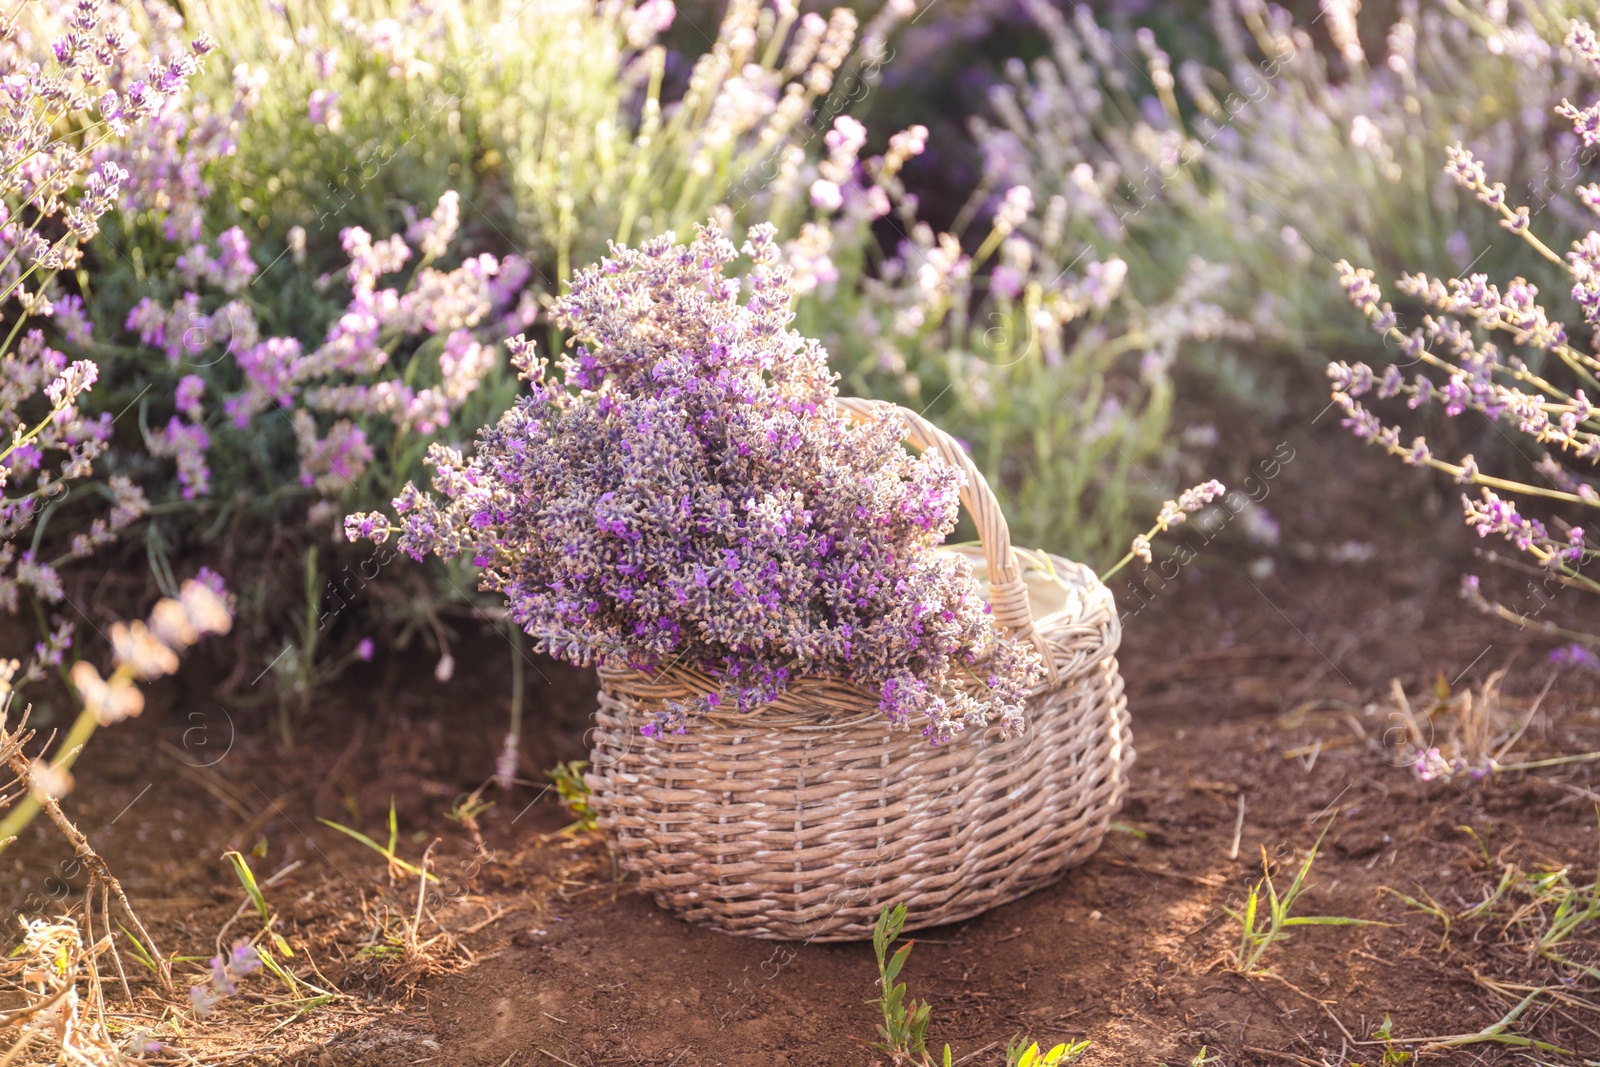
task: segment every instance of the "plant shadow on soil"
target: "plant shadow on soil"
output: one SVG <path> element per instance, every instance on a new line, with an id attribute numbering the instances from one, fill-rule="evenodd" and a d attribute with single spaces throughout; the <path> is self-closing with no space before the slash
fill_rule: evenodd
<path id="1" fill-rule="evenodd" d="M 1143 583 L 1153 602 L 1126 619 L 1122 657 L 1139 755 L 1121 828 L 1062 882 L 969 922 L 921 931 L 903 979 L 934 1007 L 930 1037 L 980 1064 L 1001 1064 L 1007 1038 L 1092 1039 L 1084 1064 L 1188 1064 L 1203 1046 L 1225 1064 L 1379 1064 L 1384 1049 L 1362 1044 L 1388 1015 L 1396 1041 L 1478 1031 L 1498 1021 L 1527 987 L 1561 982 L 1558 965 L 1531 957 L 1507 911 L 1457 926 L 1442 948 L 1440 923 L 1405 906 L 1386 887 L 1460 911 L 1491 892 L 1502 865 L 1571 867 L 1575 884 L 1594 881 L 1600 766 L 1587 762 L 1475 781 L 1421 782 L 1385 745 L 1390 679 L 1419 694 L 1442 678 L 1459 690 L 1510 664 L 1506 700 L 1522 708 L 1553 676 L 1553 686 L 1516 751 L 1528 758 L 1600 750 L 1596 676 L 1548 665 L 1549 642 L 1477 615 L 1455 595 L 1462 568 L 1480 569 L 1513 600 L 1529 580 L 1511 571 L 1493 580 L 1451 515 L 1454 496 L 1348 441 L 1329 416 L 1285 435 L 1232 443 L 1227 454 L 1264 459 L 1292 447 L 1265 502 L 1283 526 L 1272 573 L 1247 565 L 1263 553 L 1228 535 L 1203 545 L 1174 581 Z M 266 848 L 253 864 L 260 879 L 296 865 L 266 889 L 301 973 L 322 975 L 346 996 L 298 1015 L 260 974 L 205 1021 L 187 1021 L 188 1047 L 206 1063 L 370 1065 L 443 1064 L 861 1065 L 874 1062 L 876 972 L 870 946 L 789 944 L 741 939 L 691 927 L 664 913 L 614 872 L 602 841 L 558 833 L 568 819 L 541 773 L 560 760 L 580 758 L 595 692 L 588 674 L 541 660 L 531 672 L 520 785 L 476 818 L 484 848 L 448 810 L 489 775 L 505 726 L 511 649 L 491 634 L 457 649 L 457 681 L 435 684 L 424 662 L 365 666 L 320 698 L 286 753 L 257 714 L 228 711 L 188 675 L 156 691 L 145 717 L 99 736 L 83 760 L 70 810 L 120 877 L 164 950 L 203 957 L 243 896 L 221 853 Z M 1300 912 L 1380 920 L 1394 925 L 1300 929 L 1262 958 L 1276 977 L 1244 979 L 1225 966 L 1239 926 L 1228 914 L 1261 876 L 1264 849 L 1281 886 L 1331 818 Z M 82 876 L 62 877 L 63 845 L 39 824 L 0 864 L 0 905 L 47 912 L 81 898 Z M 382 839 L 393 802 L 401 855 L 415 864 L 435 838 L 429 867 L 444 879 L 416 927 L 421 941 L 447 930 L 418 962 L 397 958 L 418 899 L 416 880 L 317 819 L 337 821 Z M 1600 1015 L 1546 998 L 1521 1016 L 1517 1030 L 1580 1055 L 1541 1054 L 1563 1064 L 1600 1056 Z M 1520 1049 L 1481 1043 L 1422 1062 L 1522 1062 Z M 1593 926 L 1568 947 L 1578 962 L 1600 963 Z M 154 983 L 133 976 L 142 1011 L 160 1012 Z M 1137 603 L 1126 574 L 1113 586 L 1125 610 Z M 1242 485 L 1247 459 L 1221 478 Z"/>

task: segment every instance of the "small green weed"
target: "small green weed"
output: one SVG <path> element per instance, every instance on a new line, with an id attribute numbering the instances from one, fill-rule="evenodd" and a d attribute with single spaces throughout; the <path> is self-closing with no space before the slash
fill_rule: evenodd
<path id="1" fill-rule="evenodd" d="M 894 1056 L 897 1063 L 932 1065 L 926 1046 L 926 1035 L 932 1008 L 925 1002 L 907 1001 L 907 985 L 896 981 L 914 945 L 914 941 L 905 943 L 890 958 L 887 951 L 899 937 L 908 915 L 904 903 L 882 909 L 874 929 L 873 944 L 880 974 L 879 983 L 883 993 L 875 1002 L 881 1007 L 884 1022 L 878 1029 L 883 1042 L 876 1046 Z M 951 1051 L 946 1045 L 942 1061 L 945 1067 L 951 1065 Z"/>
<path id="2" fill-rule="evenodd" d="M 483 801 L 480 789 L 458 798 L 449 810 L 445 812 L 445 817 L 453 822 L 465 825 L 474 822 L 478 817 L 494 807 L 494 801 Z"/>
<path id="3" fill-rule="evenodd" d="M 438 883 L 437 877 L 423 869 L 399 857 L 396 852 L 398 837 L 397 819 L 394 805 L 392 800 L 389 812 L 389 839 L 387 847 L 380 845 L 370 837 L 358 831 L 324 818 L 319 818 L 319 822 L 352 838 L 384 856 L 390 865 L 391 874 L 397 869 L 430 882 Z"/>
<path id="4" fill-rule="evenodd" d="M 1479 902 L 1453 915 L 1424 891 L 1420 900 L 1388 887 L 1387 891 L 1412 908 L 1440 920 L 1443 930 L 1440 951 L 1446 947 L 1453 925 L 1499 913 L 1506 916 L 1499 936 L 1504 939 L 1520 932 L 1531 956 L 1539 957 L 1591 979 L 1600 979 L 1600 968 L 1570 959 L 1565 948 L 1585 927 L 1600 920 L 1600 873 L 1587 885 L 1574 882 L 1567 867 L 1528 873 L 1515 864 L 1501 861 L 1497 885 Z M 1488 852 L 1474 833 L 1485 861 L 1489 863 Z"/>
<path id="5" fill-rule="evenodd" d="M 881 910 L 873 932 L 873 944 L 879 970 L 882 995 L 873 1002 L 881 1007 L 883 1022 L 878 1029 L 882 1041 L 872 1044 L 893 1056 L 896 1064 L 912 1067 L 936 1067 L 927 1049 L 927 1033 L 932 1007 L 925 1001 L 907 1000 L 907 985 L 896 981 L 914 945 L 914 941 L 907 942 L 889 955 L 889 950 L 899 938 L 907 919 L 907 908 L 903 903 Z M 1046 1051 L 1025 1036 L 1017 1035 L 1008 1043 L 1005 1053 L 1005 1067 L 1063 1067 L 1076 1061 L 1090 1046 L 1090 1041 L 1060 1043 Z M 945 1045 L 940 1063 L 944 1067 L 952 1066 L 952 1049 Z"/>
<path id="6" fill-rule="evenodd" d="M 1529 873 L 1500 856 L 1492 858 L 1485 842 L 1467 826 L 1457 828 L 1471 835 L 1485 864 L 1499 866 L 1497 882 L 1478 902 L 1453 914 L 1424 892 L 1420 900 L 1391 889 L 1387 891 L 1411 907 L 1440 920 L 1445 932 L 1439 950 L 1445 949 L 1453 926 L 1475 920 L 1495 923 L 1498 928 L 1480 927 L 1473 937 L 1492 936 L 1497 942 L 1520 944 L 1531 959 L 1544 959 L 1568 971 L 1558 984 L 1531 986 L 1475 975 L 1476 982 L 1513 1004 L 1499 1020 L 1477 1031 L 1412 1039 L 1423 1054 L 1490 1044 L 1570 1056 L 1574 1053 L 1516 1030 L 1518 1023 L 1541 996 L 1577 1012 L 1597 1011 L 1581 981 L 1600 979 L 1600 968 L 1569 958 L 1567 945 L 1593 940 L 1586 927 L 1600 919 L 1600 873 L 1590 884 L 1577 884 L 1566 867 Z M 1410 1055 L 1392 1048 L 1388 1018 L 1373 1036 L 1385 1046 L 1381 1067 L 1396 1067 L 1409 1062 Z"/>
<path id="7" fill-rule="evenodd" d="M 336 991 L 323 988 L 294 973 L 287 964 L 297 956 L 286 939 L 277 931 L 278 915 L 268 902 L 264 890 L 299 866 L 298 862 L 286 867 L 264 883 L 258 881 L 247 859 L 236 850 L 223 853 L 245 892 L 245 898 L 216 935 L 217 955 L 212 961 L 207 984 L 190 989 L 196 1016 L 204 1016 L 218 1001 L 234 994 L 236 980 L 259 967 L 277 979 L 289 995 L 282 1003 L 298 1005 L 302 1011 L 341 999 Z M 236 942 L 231 951 L 224 949 L 229 929 L 252 909 L 260 920 L 261 928 L 254 936 Z"/>
<path id="8" fill-rule="evenodd" d="M 1186 1067 L 1205 1067 L 1221 1062 L 1221 1055 L 1210 1053 L 1207 1046 L 1202 1046 Z M 1163 1060 L 1157 1067 L 1169 1067 Z"/>
<path id="9" fill-rule="evenodd" d="M 1382 888 L 1408 906 L 1440 920 L 1442 927 L 1441 940 L 1436 950 L 1443 953 L 1448 946 L 1454 917 L 1425 890 L 1419 889 L 1423 900 L 1413 897 L 1387 886 Z"/>
<path id="10" fill-rule="evenodd" d="M 160 965 L 154 956 L 138 937 L 118 920 L 118 926 L 129 942 L 134 959 L 153 975 L 160 976 L 163 972 Z M 168 962 L 189 962 L 199 957 L 174 957 Z"/>
<path id="11" fill-rule="evenodd" d="M 1530 1049 L 1573 1057 L 1574 1052 L 1546 1042 L 1536 1040 L 1514 1031 L 1512 1026 L 1540 995 L 1551 991 L 1546 988 L 1538 988 L 1530 992 L 1498 1021 L 1479 1031 L 1428 1039 L 1422 1050 L 1425 1054 L 1480 1044 L 1498 1044 L 1512 1047 Z"/>
<path id="12" fill-rule="evenodd" d="M 1381 1025 L 1374 1032 L 1374 1037 L 1385 1044 L 1382 1052 L 1379 1067 L 1403 1067 L 1413 1059 L 1412 1053 L 1398 1049 L 1393 1046 L 1392 1029 L 1392 1019 L 1386 1014 Z"/>
<path id="13" fill-rule="evenodd" d="M 1037 1042 L 1031 1042 L 1025 1037 L 1017 1037 L 1010 1042 L 1006 1051 L 1006 1067 L 1062 1067 L 1075 1061 L 1091 1046 L 1088 1040 L 1071 1043 L 1060 1043 L 1046 1051 L 1042 1052 Z"/>
<path id="14" fill-rule="evenodd" d="M 1280 896 L 1271 878 L 1269 860 L 1263 846 L 1262 853 L 1264 879 L 1251 889 L 1242 912 L 1228 911 L 1241 925 L 1240 943 L 1234 953 L 1233 963 L 1236 970 L 1245 975 L 1264 973 L 1257 965 L 1268 947 L 1289 937 L 1288 927 L 1319 925 L 1325 926 L 1386 925 L 1369 920 L 1321 916 L 1294 916 L 1291 912 L 1306 887 L 1306 879 L 1311 870 L 1321 843 L 1331 825 L 1331 820 L 1310 850 L 1288 889 Z M 1266 892 L 1264 914 L 1261 907 L 1263 887 Z"/>
<path id="15" fill-rule="evenodd" d="M 249 864 L 238 851 L 229 851 L 223 855 L 230 863 L 245 890 L 250 903 L 254 905 L 261 920 L 266 934 L 275 946 L 285 957 L 291 958 L 295 955 L 286 940 L 273 929 L 275 914 L 271 910 Z M 263 961 L 273 973 L 278 973 L 264 953 Z M 286 978 L 286 983 L 293 987 L 294 983 Z"/>
<path id="16" fill-rule="evenodd" d="M 561 802 L 575 818 L 574 822 L 563 828 L 562 833 L 588 832 L 597 829 L 597 813 L 591 802 L 592 792 L 583 779 L 583 772 L 589 765 L 586 761 L 574 760 L 559 764 L 546 774 L 555 785 Z"/>
<path id="17" fill-rule="evenodd" d="M 1600 968 L 1572 961 L 1560 948 L 1568 943 L 1581 928 L 1600 919 L 1600 871 L 1588 886 L 1575 885 L 1566 868 L 1526 876 L 1520 888 L 1533 899 L 1518 911 L 1512 922 L 1532 922 L 1536 928 L 1533 938 L 1534 951 L 1540 956 L 1564 967 L 1578 971 L 1592 979 L 1600 979 Z M 1546 914 L 1545 909 L 1551 905 L 1555 907 Z"/>

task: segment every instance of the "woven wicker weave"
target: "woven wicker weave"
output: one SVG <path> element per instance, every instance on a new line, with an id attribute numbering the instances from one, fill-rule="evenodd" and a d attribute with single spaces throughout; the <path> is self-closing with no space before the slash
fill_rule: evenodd
<path id="1" fill-rule="evenodd" d="M 867 938 L 882 906 L 904 901 L 913 928 L 963 920 L 1050 883 L 1094 851 L 1121 802 L 1133 756 L 1125 701 L 1114 655 L 1121 633 L 1111 595 L 1086 567 L 1057 558 L 1013 551 L 1004 519 L 983 477 L 953 440 L 918 416 L 878 402 L 840 399 L 839 405 L 858 417 L 877 409 L 899 413 L 912 446 L 935 449 L 968 476 L 962 499 L 977 523 L 983 551 L 973 571 L 987 582 L 996 622 L 1017 637 L 1032 637 L 1047 665 L 1047 677 L 1029 699 L 1027 731 L 1006 741 L 995 728 L 933 748 L 915 731 L 893 729 L 877 708 L 878 695 L 829 677 L 799 678 L 780 699 L 752 714 L 716 713 L 697 719 L 686 735 L 647 739 L 638 730 L 665 703 L 714 690 L 711 678 L 677 667 L 654 675 L 604 668 L 589 774 L 600 822 L 620 860 L 663 907 L 704 926 L 756 938 L 829 941 Z"/>

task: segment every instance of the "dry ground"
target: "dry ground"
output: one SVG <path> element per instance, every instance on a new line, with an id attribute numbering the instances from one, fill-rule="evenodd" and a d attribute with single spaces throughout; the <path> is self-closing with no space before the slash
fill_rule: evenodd
<path id="1" fill-rule="evenodd" d="M 972 921 L 920 933 L 904 979 L 933 1005 L 932 1036 L 975 1063 L 1000 1063 L 1006 1039 L 1022 1031 L 1047 1041 L 1089 1037 L 1088 1064 L 1188 1064 L 1203 1047 L 1225 1064 L 1380 1064 L 1374 1033 L 1388 1015 L 1398 1050 L 1492 1026 L 1532 988 L 1546 986 L 1508 1030 L 1569 1051 L 1533 1051 L 1533 1062 L 1600 1061 L 1600 982 L 1528 951 L 1551 915 L 1510 882 L 1503 902 L 1449 929 L 1396 897 L 1428 898 L 1456 917 L 1490 895 L 1506 873 L 1566 869 L 1573 884 L 1595 882 L 1600 764 L 1583 762 L 1471 780 L 1421 782 L 1395 756 L 1388 692 L 1395 677 L 1414 699 L 1441 682 L 1458 694 L 1508 666 L 1501 729 L 1516 725 L 1548 682 L 1554 683 L 1514 751 L 1522 759 L 1600 750 L 1599 675 L 1550 666 L 1546 641 L 1476 615 L 1454 593 L 1471 545 L 1450 531 L 1450 499 L 1363 453 L 1331 426 L 1300 426 L 1280 439 L 1245 442 L 1236 454 L 1262 460 L 1291 445 L 1266 501 L 1284 528 L 1271 575 L 1248 565 L 1261 554 L 1228 535 L 1197 547 L 1196 560 L 1127 623 L 1123 660 L 1140 756 L 1121 829 L 1062 883 Z M 259 714 L 223 707 L 192 677 L 161 691 L 143 720 L 100 736 L 83 762 L 72 812 L 122 877 L 163 950 L 205 958 L 245 896 L 221 853 L 265 848 L 252 860 L 300 978 L 341 995 L 299 1013 L 280 982 L 258 974 L 207 1020 L 184 1022 L 188 1050 L 205 1063 L 383 1065 L 859 1065 L 873 1062 L 875 968 L 868 945 L 791 945 L 738 939 L 681 924 L 615 876 L 602 841 L 556 833 L 569 818 L 540 784 L 484 794 L 494 805 L 467 823 L 446 814 L 490 773 L 509 693 L 508 647 L 491 635 L 463 642 L 455 684 L 434 683 L 428 662 L 366 667 L 321 698 L 284 752 Z M 1239 925 L 1228 915 L 1262 874 L 1263 852 L 1281 886 L 1331 819 L 1300 913 L 1379 919 L 1389 926 L 1301 928 L 1261 958 L 1271 975 L 1245 979 L 1227 968 Z M 594 691 L 585 674 L 542 662 L 532 684 L 522 777 L 535 784 L 556 761 L 580 757 Z M 49 908 L 83 883 L 60 875 L 61 848 L 38 826 L 35 838 L 0 859 L 0 906 Z M 392 799 L 403 857 L 443 876 L 418 920 L 416 878 L 317 820 L 332 819 L 383 840 Z M 1421 1056 L 1423 1063 L 1529 1062 L 1526 1048 L 1481 1042 Z M 1589 924 L 1561 948 L 1575 963 L 1600 966 L 1600 923 Z M 156 983 L 133 974 L 141 1012 L 163 1011 Z M 1522 595 L 1526 579 L 1509 572 L 1496 579 L 1508 598 Z M 226 937 L 261 928 L 249 910 Z M 179 966 L 185 985 L 204 963 Z"/>

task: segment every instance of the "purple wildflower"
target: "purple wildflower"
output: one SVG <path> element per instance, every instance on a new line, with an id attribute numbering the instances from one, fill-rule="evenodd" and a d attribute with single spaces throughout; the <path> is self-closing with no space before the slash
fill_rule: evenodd
<path id="1" fill-rule="evenodd" d="M 1575 642 L 1553 649 L 1549 654 L 1548 659 L 1553 665 L 1578 669 L 1586 671 L 1600 671 L 1600 656 L 1587 646 Z"/>

